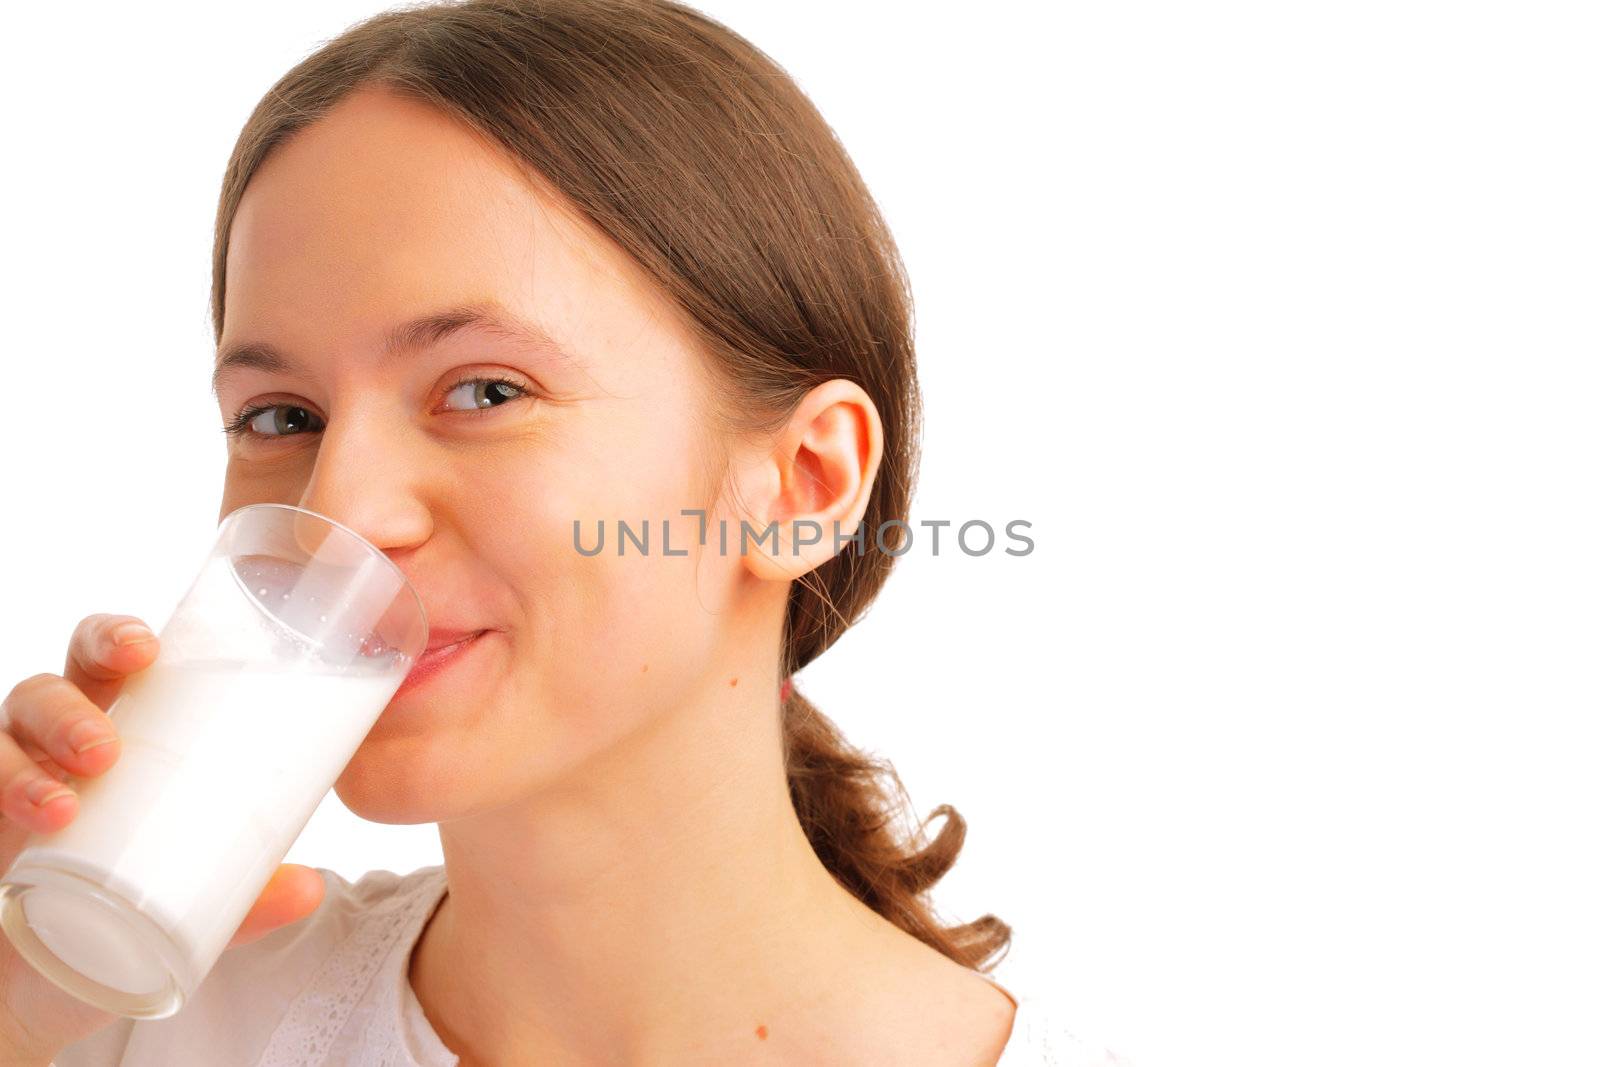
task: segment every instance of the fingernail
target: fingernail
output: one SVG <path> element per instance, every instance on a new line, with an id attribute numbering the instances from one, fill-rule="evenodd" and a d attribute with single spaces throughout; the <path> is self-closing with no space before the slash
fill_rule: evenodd
<path id="1" fill-rule="evenodd" d="M 55 780 L 46 777 L 42 777 L 34 780 L 27 785 L 25 792 L 31 802 L 40 807 L 61 796 L 70 795 L 72 791 L 68 788 Z"/>
<path id="2" fill-rule="evenodd" d="M 90 721 L 84 721 L 73 726 L 68 735 L 68 741 L 73 750 L 80 754 L 87 750 L 116 740 L 116 736 L 98 723 Z"/>
<path id="3" fill-rule="evenodd" d="M 126 623 L 119 626 L 113 631 L 112 636 L 114 647 L 155 639 L 156 635 L 147 627 L 138 623 Z"/>

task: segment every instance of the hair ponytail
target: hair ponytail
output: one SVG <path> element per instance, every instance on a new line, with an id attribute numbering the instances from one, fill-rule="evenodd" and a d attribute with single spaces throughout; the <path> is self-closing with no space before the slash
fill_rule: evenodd
<path id="1" fill-rule="evenodd" d="M 966 823 L 951 805 L 939 805 L 922 825 L 943 814 L 944 823 L 931 842 L 919 849 L 901 840 L 894 829 L 898 815 L 909 808 L 909 798 L 892 766 L 850 745 L 835 725 L 789 684 L 782 705 L 785 757 L 790 793 L 801 823 L 814 850 L 835 879 L 876 912 L 950 958 L 977 970 L 991 969 L 1009 947 L 1011 928 L 990 913 L 965 924 L 945 926 L 936 916 L 925 894 L 953 865 L 965 839 Z"/>

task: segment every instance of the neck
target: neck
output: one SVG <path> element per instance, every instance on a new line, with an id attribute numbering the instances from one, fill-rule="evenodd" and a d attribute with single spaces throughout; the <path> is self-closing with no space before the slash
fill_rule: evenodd
<path id="1" fill-rule="evenodd" d="M 556 787 L 494 811 L 440 824 L 449 890 L 413 955 L 412 983 L 431 1023 L 463 1062 L 609 1062 L 740 1061 L 775 1036 L 803 996 L 810 1017 L 842 960 L 897 931 L 843 889 L 818 861 L 794 813 L 783 762 L 776 678 L 771 685 L 748 685 L 738 701 L 725 687 L 657 720 Z"/>

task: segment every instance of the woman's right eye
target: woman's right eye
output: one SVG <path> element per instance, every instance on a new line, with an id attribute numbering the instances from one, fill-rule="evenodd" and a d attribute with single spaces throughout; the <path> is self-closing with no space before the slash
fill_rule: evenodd
<path id="1" fill-rule="evenodd" d="M 265 405 L 244 408 L 224 428 L 224 432 L 233 437 L 277 437 L 297 435 L 313 424 L 315 429 L 322 429 L 321 420 L 302 407 L 291 405 Z"/>

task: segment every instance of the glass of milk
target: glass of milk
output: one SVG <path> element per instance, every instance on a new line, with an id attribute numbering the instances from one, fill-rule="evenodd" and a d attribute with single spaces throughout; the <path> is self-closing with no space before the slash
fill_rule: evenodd
<path id="1" fill-rule="evenodd" d="M 162 630 L 157 660 L 131 677 L 108 712 L 121 738 L 121 756 L 102 776 L 68 780 L 79 794 L 79 812 L 64 829 L 32 835 L 0 883 L 0 926 L 24 959 L 63 990 L 104 1010 L 135 1018 L 159 1019 L 177 1013 L 218 959 L 261 891 L 428 643 L 422 600 L 393 561 L 353 531 L 317 513 L 289 505 L 254 503 L 223 518 L 212 554 Z"/>

